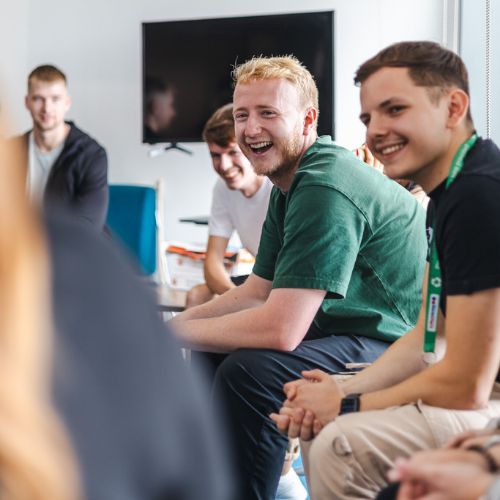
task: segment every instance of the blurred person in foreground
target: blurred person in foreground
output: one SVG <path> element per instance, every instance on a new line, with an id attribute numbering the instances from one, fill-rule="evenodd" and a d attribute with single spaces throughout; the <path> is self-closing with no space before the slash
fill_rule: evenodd
<path id="1" fill-rule="evenodd" d="M 81 130 L 72 121 L 65 121 L 66 115 L 70 108 L 71 98 L 68 93 L 66 77 L 62 71 L 51 65 L 43 65 L 33 69 L 28 78 L 28 90 L 25 100 L 25 105 L 33 120 L 33 128 L 24 134 L 13 138 L 12 143 L 17 148 L 20 158 L 19 167 L 25 179 L 26 191 L 31 201 L 45 209 L 51 205 L 56 205 L 61 209 L 71 213 L 95 226 L 99 230 L 103 229 L 107 214 L 109 195 L 107 176 L 107 159 L 105 150 L 92 138 Z"/>
<path id="2" fill-rule="evenodd" d="M 24 180 L 18 169 L 19 158 L 4 140 L 0 139 L 0 252 L 0 454 L 0 498 L 12 500 L 76 500 L 80 498 L 76 462 L 63 427 L 52 406 L 50 390 L 53 331 L 50 310 L 50 284 L 49 255 L 40 221 L 26 201 Z"/>
<path id="3" fill-rule="evenodd" d="M 222 438 L 210 417 L 203 416 L 203 389 L 186 367 L 179 347 L 160 320 L 153 297 L 123 261 L 115 248 L 92 227 L 56 210 L 54 216 L 49 208 L 42 223 L 26 201 L 24 180 L 12 148 L 2 141 L 0 147 L 0 324 L 1 389 L 0 408 L 0 498 L 14 500 L 125 500 L 166 499 L 215 500 L 232 500 L 233 491 Z M 67 443 L 65 435 L 70 439 L 73 452 Z M 52 404 L 60 415 L 57 419 Z"/>

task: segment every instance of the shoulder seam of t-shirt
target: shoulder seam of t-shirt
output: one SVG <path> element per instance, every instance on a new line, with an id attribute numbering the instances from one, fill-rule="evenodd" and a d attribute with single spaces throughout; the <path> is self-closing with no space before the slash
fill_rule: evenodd
<path id="1" fill-rule="evenodd" d="M 345 193 L 339 189 L 333 186 L 327 184 L 316 182 L 312 182 L 304 185 L 300 185 L 295 189 L 298 191 L 305 188 L 314 186 L 327 188 L 333 190 L 337 192 L 348 200 L 362 215 L 366 223 L 369 230 L 372 235 L 374 234 L 367 216 L 363 210 Z"/>
<path id="2" fill-rule="evenodd" d="M 365 257 L 360 248 L 359 254 L 370 268 L 379 281 L 387 296 L 390 300 L 393 305 L 396 309 L 401 317 L 408 326 L 413 327 L 413 325 L 403 310 L 402 311 L 395 301 L 393 296 L 389 292 L 386 287 L 384 283 L 380 278 L 376 271 L 370 263 Z"/>

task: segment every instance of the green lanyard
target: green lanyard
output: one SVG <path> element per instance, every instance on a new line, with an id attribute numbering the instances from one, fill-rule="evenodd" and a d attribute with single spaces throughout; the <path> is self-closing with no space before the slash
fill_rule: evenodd
<path id="1" fill-rule="evenodd" d="M 430 254 L 426 308 L 426 318 L 424 344 L 424 352 L 434 352 L 435 348 L 438 318 L 442 283 L 440 266 L 436 246 L 435 227 L 436 227 L 434 215 L 431 238 L 432 238 Z M 460 146 L 453 160 L 446 185 L 446 190 L 462 169 L 465 157 L 478 138 L 476 132 L 472 137 Z"/>

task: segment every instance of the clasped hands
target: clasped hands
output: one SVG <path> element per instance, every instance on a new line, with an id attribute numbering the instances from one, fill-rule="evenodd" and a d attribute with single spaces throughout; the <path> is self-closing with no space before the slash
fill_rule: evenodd
<path id="1" fill-rule="evenodd" d="M 306 442 L 317 436 L 324 426 L 336 418 L 340 410 L 341 401 L 345 394 L 336 380 L 330 375 L 318 369 L 310 371 L 302 371 L 304 378 L 284 384 L 284 391 L 287 397 L 278 414 L 273 413 L 269 416 L 276 424 L 280 434 L 286 434 L 292 438 L 299 437 Z"/>

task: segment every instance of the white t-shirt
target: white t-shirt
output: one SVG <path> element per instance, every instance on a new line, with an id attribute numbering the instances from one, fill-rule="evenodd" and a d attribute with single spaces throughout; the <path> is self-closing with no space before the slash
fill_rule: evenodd
<path id="1" fill-rule="evenodd" d="M 230 238 L 234 230 L 237 231 L 243 245 L 252 255 L 256 256 L 260 240 L 262 227 L 266 217 L 271 190 L 273 185 L 269 179 L 265 176 L 264 181 L 258 191 L 250 198 L 245 197 L 241 191 L 229 189 L 223 179 L 218 179 L 213 190 L 212 206 L 209 227 L 209 235 Z"/>
<path id="2" fill-rule="evenodd" d="M 43 197 L 49 174 L 54 164 L 64 148 L 65 141 L 49 152 L 41 152 L 35 144 L 33 131 L 29 135 L 29 160 L 27 182 L 27 192 L 31 201 L 36 204 L 42 204 Z"/>

